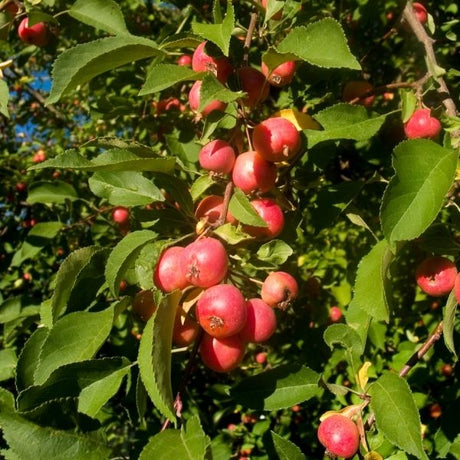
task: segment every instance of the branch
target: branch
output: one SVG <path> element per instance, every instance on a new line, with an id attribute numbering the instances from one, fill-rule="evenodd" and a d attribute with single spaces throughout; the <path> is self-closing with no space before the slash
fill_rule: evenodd
<path id="1" fill-rule="evenodd" d="M 217 227 L 222 225 L 225 223 L 227 214 L 228 212 L 229 204 L 232 194 L 234 186 L 233 182 L 229 181 L 226 186 L 224 194 L 224 198 L 221 213 L 215 225 Z"/>
<path id="2" fill-rule="evenodd" d="M 247 66 L 249 61 L 249 51 L 254 31 L 257 21 L 257 17 L 258 17 L 257 13 L 251 13 L 250 17 L 250 21 L 245 39 L 244 46 L 244 53 L 243 60 L 245 65 Z"/>

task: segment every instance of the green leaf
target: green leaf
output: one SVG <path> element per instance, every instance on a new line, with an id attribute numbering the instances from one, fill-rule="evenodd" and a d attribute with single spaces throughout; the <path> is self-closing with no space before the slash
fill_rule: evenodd
<path id="1" fill-rule="evenodd" d="M 405 123 L 409 120 L 415 110 L 417 106 L 417 97 L 412 89 L 401 89 L 400 92 L 402 111 L 402 122 Z"/>
<path id="2" fill-rule="evenodd" d="M 389 279 L 389 267 L 394 257 L 386 241 L 382 240 L 374 246 L 368 254 L 362 258 L 358 266 L 354 290 L 354 296 L 353 300 L 359 308 L 378 321 L 382 320 L 388 322 L 389 318 L 391 287 Z"/>
<path id="3" fill-rule="evenodd" d="M 395 176 L 391 179 L 384 193 L 380 214 L 384 236 L 392 246 L 396 241 L 405 241 L 414 239 L 421 235 L 435 219 L 443 204 L 446 195 L 453 183 L 455 175 L 458 155 L 456 151 L 444 148 L 432 141 L 424 139 L 416 139 L 403 142 L 396 147 L 394 151 L 393 166 L 396 172 Z"/>
<path id="4" fill-rule="evenodd" d="M 306 460 L 305 455 L 301 451 L 299 447 L 290 441 L 279 435 L 273 431 L 270 431 L 273 442 L 275 450 L 280 460 Z"/>
<path id="5" fill-rule="evenodd" d="M 200 424 L 199 417 L 195 416 L 187 420 L 186 424 L 179 430 L 171 429 L 163 431 L 151 438 L 140 454 L 139 460 L 149 460 L 154 458 L 156 460 L 185 459 L 190 460 L 203 460 L 210 442 L 209 438 L 205 434 Z"/>
<path id="6" fill-rule="evenodd" d="M 8 104 L 9 96 L 9 90 L 6 81 L 0 78 L 0 114 L 4 115 L 7 118 L 9 118 Z"/>
<path id="7" fill-rule="evenodd" d="M 83 361 L 92 358 L 105 341 L 109 334 L 112 327 L 114 312 L 113 308 L 111 307 L 99 312 L 87 312 L 83 311 L 71 313 L 59 319 L 50 331 L 42 347 L 38 364 L 34 374 L 34 382 L 39 385 L 45 382 L 54 370 L 66 364 Z"/>
<path id="8" fill-rule="evenodd" d="M 6 349 L 0 350 L 0 381 L 8 380 L 14 377 L 15 370 L 17 363 L 17 358 L 16 354 L 13 349 L 8 348 Z"/>
<path id="9" fill-rule="evenodd" d="M 293 254 L 293 249 L 286 243 L 284 241 L 275 239 L 268 242 L 262 245 L 257 252 L 258 259 L 265 262 L 269 262 L 277 266 L 282 264 L 286 262 L 289 257 Z"/>
<path id="10" fill-rule="evenodd" d="M 110 254 L 105 269 L 105 275 L 109 288 L 113 295 L 117 296 L 119 291 L 119 285 L 126 271 L 135 261 L 144 245 L 155 240 L 159 236 L 155 232 L 148 230 L 142 230 L 129 233 L 117 244 Z"/>
<path id="11" fill-rule="evenodd" d="M 361 366 L 361 357 L 364 351 L 363 344 L 360 337 L 356 331 L 346 324 L 334 324 L 329 326 L 324 333 L 324 342 L 333 350 L 336 345 L 344 348 L 346 357 L 349 364 L 353 371 L 353 375 L 357 374 Z"/>
<path id="12" fill-rule="evenodd" d="M 175 50 L 179 48 L 196 48 L 203 41 L 201 37 L 192 35 L 191 33 L 175 33 L 164 38 L 158 47 L 161 49 L 170 49 L 170 48 Z"/>
<path id="13" fill-rule="evenodd" d="M 118 171 L 116 172 L 99 172 L 94 174 L 89 180 L 89 186 L 92 192 L 98 197 L 107 199 L 110 204 L 117 206 L 144 206 L 155 201 L 164 201 L 164 197 L 156 185 L 150 180 L 146 178 L 139 172 L 127 171 Z"/>
<path id="14" fill-rule="evenodd" d="M 201 73 L 198 73 L 187 67 L 171 64 L 159 64 L 150 67 L 146 76 L 145 82 L 139 93 L 139 96 L 143 96 L 149 94 L 161 91 L 181 82 L 199 79 Z"/>
<path id="15" fill-rule="evenodd" d="M 349 139 L 357 141 L 363 141 L 371 138 L 379 131 L 389 113 L 375 117 L 371 117 L 365 107 L 357 105 L 352 105 L 344 103 L 340 103 L 322 110 L 313 117 L 322 125 L 323 131 L 307 129 L 303 131 L 307 137 L 309 149 L 322 142 L 326 141 L 342 139 Z"/>
<path id="16" fill-rule="evenodd" d="M 174 321 L 178 303 L 181 295 L 180 291 L 175 291 L 168 295 L 160 302 L 154 315 L 149 320 L 144 328 L 139 349 L 138 361 L 140 374 L 145 387 L 153 403 L 162 415 L 174 422 L 176 421 L 176 416 L 174 411 L 171 378 L 171 357 L 172 335 Z"/>
<path id="17" fill-rule="evenodd" d="M 289 34 L 279 43 L 278 50 L 282 53 L 291 53 L 313 65 L 328 68 L 345 68 L 361 70 L 361 66 L 354 56 L 352 55 L 346 42 L 346 38 L 342 28 L 338 22 L 331 18 L 326 18 L 311 24 L 306 27 L 299 27 L 293 28 Z M 327 36 L 327 40 L 323 39 Z"/>
<path id="18" fill-rule="evenodd" d="M 360 308 L 357 304 L 353 299 L 348 306 L 345 313 L 346 320 L 347 324 L 357 332 L 361 339 L 362 345 L 364 349 L 367 340 L 368 330 L 371 322 L 371 318 L 369 314 Z"/>
<path id="19" fill-rule="evenodd" d="M 86 308 L 92 298 L 103 283 L 103 270 L 105 265 L 107 254 L 107 250 L 94 246 L 90 246 L 74 251 L 64 260 L 59 269 L 56 278 L 56 283 L 51 302 L 51 311 L 52 317 L 46 321 L 46 326 L 51 327 L 54 321 L 67 310 L 79 305 L 80 309 Z"/>
<path id="20" fill-rule="evenodd" d="M 318 384 L 320 379 L 320 375 L 307 367 L 295 364 L 280 366 L 276 368 L 246 379 L 235 386 L 231 391 L 231 395 L 235 398 L 237 402 L 249 408 L 257 410 L 277 410 L 289 407 L 320 395 L 322 391 Z"/>
<path id="21" fill-rule="evenodd" d="M 9 457 L 24 460 L 98 460 L 109 457 L 110 451 L 101 433 L 97 432 L 84 434 L 73 430 L 66 431 L 40 426 L 18 415 L 3 396 L 0 400 L 0 423 L 3 433 L 3 438 L 6 442 L 15 456 Z"/>
<path id="22" fill-rule="evenodd" d="M 38 164 L 30 168 L 31 169 L 59 168 L 76 170 L 113 172 L 118 171 L 149 171 L 170 173 L 174 170 L 175 158 L 169 158 L 149 157 L 141 156 L 127 150 L 117 149 L 113 149 L 105 152 L 90 160 L 82 156 L 75 150 L 68 150 L 63 153 L 44 162 Z"/>
<path id="23" fill-rule="evenodd" d="M 29 204 L 42 203 L 48 204 L 49 203 L 62 204 L 66 202 L 66 200 L 74 201 L 78 199 L 78 195 L 74 187 L 70 184 L 57 180 L 52 182 L 48 181 L 41 181 L 31 184 L 28 191 L 27 201 Z"/>
<path id="24" fill-rule="evenodd" d="M 18 411 L 23 412 L 30 411 L 49 401 L 65 398 L 74 398 L 79 397 L 78 411 L 94 417 L 99 410 L 115 393 L 119 387 L 122 379 L 128 372 L 131 364 L 126 358 L 112 357 L 107 358 L 83 361 L 62 366 L 55 370 L 43 384 L 32 386 L 21 392 L 17 400 Z"/>
<path id="25" fill-rule="evenodd" d="M 19 392 L 24 390 L 34 384 L 34 375 L 38 362 L 41 350 L 49 332 L 48 328 L 43 327 L 35 330 L 33 334 L 29 338 L 25 344 L 19 356 L 16 371 L 16 387 Z"/>
<path id="26" fill-rule="evenodd" d="M 368 392 L 371 397 L 371 401 L 370 406 L 374 413 L 377 427 L 389 441 L 398 447 L 420 459 L 428 459 L 423 449 L 421 434 L 421 430 L 420 417 L 413 396 L 407 383 L 404 379 L 395 374 L 386 373 L 370 386 Z"/>
<path id="27" fill-rule="evenodd" d="M 95 28 L 100 29 L 113 34 L 128 34 L 128 32 L 122 12 L 118 4 L 112 0 L 77 0 L 71 7 L 67 14 L 79 21 Z"/>
<path id="28" fill-rule="evenodd" d="M 226 242 L 231 245 L 235 245 L 245 241 L 253 240 L 254 238 L 241 230 L 240 228 L 233 225 L 234 224 L 226 223 L 214 229 L 214 233 Z"/>
<path id="29" fill-rule="evenodd" d="M 35 304 L 36 300 L 30 298 L 23 295 L 14 297 L 10 297 L 0 304 L 0 324 L 3 324 L 23 318 L 40 314 L 39 313 L 40 305 Z"/>
<path id="30" fill-rule="evenodd" d="M 235 188 L 232 196 L 229 203 L 229 210 L 234 217 L 241 223 L 253 226 L 262 227 L 268 227 L 267 223 L 263 220 L 251 204 L 244 192 L 237 188 Z"/>
<path id="31" fill-rule="evenodd" d="M 192 23 L 192 29 L 194 33 L 216 44 L 221 49 L 225 56 L 229 56 L 229 51 L 231 35 L 235 26 L 234 8 L 231 1 L 227 1 L 227 11 L 225 16 L 222 21 L 216 24 L 201 24 L 196 22 Z M 217 9 L 221 7 L 216 4 Z"/>
<path id="32" fill-rule="evenodd" d="M 200 90 L 200 102 L 199 111 L 203 110 L 208 104 L 215 100 L 221 101 L 225 103 L 229 103 L 241 98 L 244 93 L 240 91 L 236 92 L 230 90 L 219 81 L 214 75 L 210 74 L 206 74 L 203 78 L 202 83 Z"/>
<path id="33" fill-rule="evenodd" d="M 205 175 L 201 176 L 196 180 L 193 183 L 190 190 L 191 195 L 194 202 L 209 188 L 216 183 L 213 181 L 212 177 L 208 174 Z"/>
<path id="34" fill-rule="evenodd" d="M 134 265 L 134 269 L 136 276 L 136 282 L 143 290 L 150 290 L 155 288 L 152 274 L 154 271 L 159 258 L 163 250 L 171 244 L 171 240 L 158 240 L 160 241 L 151 242 L 144 245 L 140 251 L 138 256 L 135 261 Z"/>
<path id="35" fill-rule="evenodd" d="M 443 332 L 444 342 L 447 348 L 454 356 L 455 360 L 457 360 L 457 354 L 455 349 L 454 338 L 454 327 L 456 314 L 458 306 L 456 295 L 454 290 L 452 290 L 447 300 L 446 305 L 444 309 L 443 316 Z"/>
<path id="36" fill-rule="evenodd" d="M 153 42 L 144 38 L 127 35 L 114 37 L 110 37 L 78 45 L 63 52 L 56 60 L 53 67 L 53 85 L 49 96 L 46 101 L 47 105 L 55 103 L 80 85 L 103 73 L 134 61 L 164 53 L 157 49 L 157 45 Z"/>
<path id="37" fill-rule="evenodd" d="M 40 223 L 37 223 L 28 233 L 21 247 L 14 255 L 10 266 L 19 266 L 24 261 L 37 255 L 44 247 L 52 242 L 63 226 L 61 222 L 44 222 Z"/>

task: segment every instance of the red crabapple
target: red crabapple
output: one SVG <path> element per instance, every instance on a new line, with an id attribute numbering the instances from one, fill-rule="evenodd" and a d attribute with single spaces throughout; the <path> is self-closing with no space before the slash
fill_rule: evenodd
<path id="1" fill-rule="evenodd" d="M 137 293 L 134 297 L 132 304 L 132 309 L 135 314 L 142 320 L 146 322 L 152 316 L 156 309 L 153 298 L 153 292 L 150 290 L 142 290 Z"/>
<path id="2" fill-rule="evenodd" d="M 340 321 L 342 317 L 342 312 L 340 308 L 336 306 L 332 306 L 330 309 L 329 315 L 331 322 L 335 323 Z"/>
<path id="3" fill-rule="evenodd" d="M 211 56 L 206 53 L 207 41 L 203 41 L 194 51 L 192 58 L 192 69 L 196 72 L 203 72 L 207 71 L 211 72 L 216 76 L 218 80 L 224 83 L 227 81 L 228 76 L 232 73 L 233 69 L 229 59 L 224 56 L 217 57 Z"/>
<path id="4" fill-rule="evenodd" d="M 26 16 L 19 25 L 18 30 L 18 36 L 23 42 L 41 47 L 45 46 L 48 42 L 48 30 L 47 25 L 43 22 L 39 22 L 29 27 L 28 24 L 28 19 Z"/>
<path id="5" fill-rule="evenodd" d="M 130 216 L 130 212 L 127 208 L 120 206 L 113 208 L 112 215 L 112 220 L 116 223 L 121 224 L 119 225 L 127 224 L 129 220 Z"/>
<path id="6" fill-rule="evenodd" d="M 184 248 L 179 246 L 172 246 L 163 251 L 157 263 L 154 274 L 154 284 L 160 289 L 165 292 L 171 292 L 177 289 L 182 290 L 189 284 L 181 268 L 181 256 L 184 252 Z"/>
<path id="7" fill-rule="evenodd" d="M 245 350 L 245 343 L 238 335 L 222 338 L 213 337 L 208 334 L 204 333 L 202 339 L 200 346 L 200 353 L 203 363 L 209 368 L 217 372 L 228 372 L 236 368 L 241 362 L 244 356 Z"/>
<path id="8" fill-rule="evenodd" d="M 216 173 L 227 174 L 232 171 L 235 160 L 235 150 L 224 140 L 215 139 L 204 146 L 199 153 L 199 163 L 202 168 Z"/>
<path id="9" fill-rule="evenodd" d="M 182 55 L 178 58 L 177 63 L 180 66 L 186 66 L 191 67 L 192 65 L 192 56 L 185 54 L 183 55 Z"/>
<path id="10" fill-rule="evenodd" d="M 198 335 L 200 330 L 198 323 L 189 315 L 185 312 L 181 305 L 179 305 L 176 313 L 174 325 L 173 330 L 173 336 L 172 340 L 175 345 L 181 347 L 185 347 L 189 345 L 194 342 Z"/>
<path id="11" fill-rule="evenodd" d="M 262 284 L 261 295 L 262 300 L 272 307 L 277 307 L 284 310 L 289 306 L 290 302 L 296 298 L 298 294 L 298 284 L 294 277 L 288 273 L 281 271 L 277 271 L 269 274 Z"/>
<path id="12" fill-rule="evenodd" d="M 180 266 L 183 273 L 188 282 L 198 287 L 207 288 L 219 283 L 224 279 L 227 273 L 228 263 L 228 257 L 224 245 L 218 240 L 211 237 L 204 237 L 193 242 L 186 246 L 180 257 Z"/>
<path id="13" fill-rule="evenodd" d="M 425 259 L 419 264 L 416 270 L 416 281 L 418 285 L 426 294 L 434 296 L 442 296 L 448 294 L 454 287 L 457 275 L 457 269 L 454 263 L 445 257 L 439 256 L 433 256 Z"/>
<path id="14" fill-rule="evenodd" d="M 295 73 L 295 61 L 288 61 L 281 64 L 275 68 L 270 72 L 268 67 L 263 61 L 261 65 L 261 70 L 267 79 L 270 84 L 277 87 L 282 87 L 286 85 L 291 83 Z"/>
<path id="15" fill-rule="evenodd" d="M 431 117 L 430 113 L 430 109 L 419 109 L 414 111 L 414 112 L 410 118 L 404 126 L 404 131 L 406 135 L 409 139 L 422 138 L 434 138 L 438 135 L 441 130 L 441 124 L 437 118 Z"/>
<path id="16" fill-rule="evenodd" d="M 224 200 L 222 196 L 215 195 L 211 195 L 202 199 L 197 206 L 195 212 L 195 217 L 200 220 L 205 218 L 207 223 L 212 224 L 216 223 L 220 217 L 223 209 L 223 202 Z M 233 215 L 228 210 L 226 218 L 226 222 L 236 225 L 237 221 Z"/>
<path id="17" fill-rule="evenodd" d="M 188 96 L 190 108 L 195 112 L 199 113 L 200 101 L 200 93 L 202 81 L 198 79 L 192 86 Z M 216 111 L 225 111 L 227 104 L 221 101 L 217 100 L 213 100 L 203 108 L 200 113 L 204 117 L 208 116 L 211 112 Z"/>
<path id="18" fill-rule="evenodd" d="M 47 156 L 44 150 L 40 149 L 33 155 L 32 160 L 33 163 L 39 163 L 44 162 L 47 158 Z"/>
<path id="19" fill-rule="evenodd" d="M 270 198 L 261 198 L 250 201 L 253 207 L 259 215 L 266 223 L 268 227 L 244 226 L 244 231 L 254 237 L 264 239 L 272 239 L 279 235 L 283 230 L 285 222 L 282 210 L 275 200 Z"/>
<path id="20" fill-rule="evenodd" d="M 345 102 L 349 102 L 354 100 L 359 97 L 358 104 L 368 107 L 372 106 L 375 98 L 374 94 L 367 94 L 372 92 L 374 88 L 372 84 L 364 80 L 360 80 L 356 81 L 350 81 L 345 84 L 343 91 L 342 98 Z"/>
<path id="21" fill-rule="evenodd" d="M 259 364 L 265 364 L 267 360 L 267 353 L 263 352 L 258 352 L 255 357 L 255 361 Z"/>
<path id="22" fill-rule="evenodd" d="M 301 145 L 301 139 L 298 131 L 294 124 L 288 120 L 282 117 L 271 117 L 255 126 L 252 137 L 254 148 L 262 157 L 271 162 L 279 162 L 288 160 L 294 156 L 300 149 Z"/>
<path id="23" fill-rule="evenodd" d="M 266 160 L 255 151 L 249 151 L 237 155 L 232 174 L 232 179 L 235 186 L 241 189 L 244 193 L 248 194 L 254 192 L 265 193 L 274 187 L 277 175 L 277 169 L 274 164 Z"/>
<path id="24" fill-rule="evenodd" d="M 277 325 L 276 316 L 274 310 L 261 299 L 257 298 L 247 300 L 247 317 L 246 322 L 240 332 L 240 336 L 247 342 L 256 343 L 267 341 L 272 336 L 276 329 L 276 323 Z"/>
<path id="25" fill-rule="evenodd" d="M 317 434 L 319 442 L 328 450 L 326 451 L 335 456 L 349 458 L 357 453 L 359 446 L 359 433 L 356 424 L 349 418 L 340 414 L 335 414 L 328 417 L 320 423 Z"/>
<path id="26" fill-rule="evenodd" d="M 454 287 L 454 293 L 458 304 L 460 304 L 460 272 L 456 277 Z"/>
<path id="27" fill-rule="evenodd" d="M 269 95 L 270 89 L 263 74 L 256 69 L 249 67 L 245 67 L 238 69 L 237 75 L 241 90 L 248 94 L 242 101 L 245 106 L 253 108 L 260 103 L 266 100 Z"/>
<path id="28" fill-rule="evenodd" d="M 428 14 L 427 10 L 423 4 L 417 2 L 413 2 L 412 6 L 415 12 L 415 14 L 417 18 L 421 24 L 425 24 L 426 23 L 428 18 Z"/>
<path id="29" fill-rule="evenodd" d="M 240 290 L 233 285 L 225 284 L 220 284 L 208 288 L 199 299 L 196 306 L 196 314 L 198 322 L 209 335 L 219 338 L 232 336 L 241 331 L 245 324 L 247 319 L 247 304 Z"/>

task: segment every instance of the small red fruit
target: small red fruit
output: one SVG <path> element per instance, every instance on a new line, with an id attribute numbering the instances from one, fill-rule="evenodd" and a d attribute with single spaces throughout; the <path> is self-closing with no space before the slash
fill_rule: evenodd
<path id="1" fill-rule="evenodd" d="M 404 131 L 406 135 L 409 139 L 422 138 L 434 138 L 440 133 L 441 129 L 441 124 L 437 118 L 431 117 L 430 113 L 430 109 L 419 109 L 415 110 L 411 117 L 404 126 Z"/>
<path id="2" fill-rule="evenodd" d="M 200 93 L 202 81 L 198 79 L 192 86 L 188 96 L 190 108 L 195 112 L 199 112 L 200 102 Z M 200 114 L 204 117 L 208 116 L 211 112 L 216 111 L 225 111 L 227 104 L 223 102 L 217 100 L 213 100 L 201 110 Z"/>
<path id="3" fill-rule="evenodd" d="M 460 304 L 460 272 L 456 277 L 454 287 L 454 293 L 458 304 Z"/>
<path id="4" fill-rule="evenodd" d="M 298 285 L 294 277 L 288 273 L 281 271 L 277 271 L 269 274 L 262 284 L 261 295 L 262 300 L 272 307 L 277 307 L 285 310 L 289 305 L 298 295 Z"/>
<path id="5" fill-rule="evenodd" d="M 201 219 L 206 219 L 206 223 L 213 224 L 220 218 L 223 208 L 223 197 L 216 195 L 211 195 L 202 199 L 199 203 L 195 211 L 195 217 L 200 220 Z M 234 224 L 238 223 L 232 214 L 228 210 L 226 218 L 226 222 Z"/>
<path id="6" fill-rule="evenodd" d="M 446 377 L 450 377 L 453 373 L 453 366 L 449 364 L 444 364 L 441 369 L 442 374 Z"/>
<path id="7" fill-rule="evenodd" d="M 161 255 L 156 266 L 154 274 L 154 284 L 164 292 L 171 292 L 177 289 L 182 290 L 189 284 L 183 273 L 181 266 L 181 256 L 184 252 L 184 248 L 179 246 L 173 246 L 166 249 Z"/>
<path id="8" fill-rule="evenodd" d="M 247 317 L 246 322 L 240 332 L 240 336 L 247 342 L 256 343 L 267 341 L 272 336 L 276 329 L 277 322 L 274 310 L 261 299 L 257 298 L 247 300 Z"/>
<path id="9" fill-rule="evenodd" d="M 266 160 L 255 151 L 248 151 L 237 156 L 233 169 L 232 178 L 235 186 L 241 189 L 244 193 L 248 194 L 254 192 L 265 193 L 274 187 L 277 176 L 277 169 L 274 164 Z"/>
<path id="10" fill-rule="evenodd" d="M 216 76 L 218 80 L 224 83 L 227 81 L 228 76 L 232 73 L 233 69 L 229 59 L 224 56 L 214 57 L 206 53 L 207 42 L 205 41 L 200 44 L 195 50 L 192 57 L 192 69 L 196 72 L 203 72 L 207 71 L 211 72 Z"/>
<path id="11" fill-rule="evenodd" d="M 192 56 L 185 54 L 183 55 L 182 55 L 178 58 L 177 63 L 180 66 L 186 66 L 191 67 L 192 65 Z"/>
<path id="12" fill-rule="evenodd" d="M 368 107 L 372 106 L 375 98 L 374 94 L 369 94 L 374 90 L 373 85 L 368 82 L 364 80 L 359 80 L 357 81 L 350 81 L 346 83 L 343 92 L 342 97 L 345 102 L 349 102 L 359 98 L 359 100 L 355 103 Z"/>
<path id="13" fill-rule="evenodd" d="M 202 168 L 216 173 L 227 174 L 232 171 L 235 160 L 235 151 L 226 141 L 217 139 L 205 145 L 199 152 L 199 163 Z"/>
<path id="14" fill-rule="evenodd" d="M 36 164 L 39 163 L 44 162 L 47 158 L 46 154 L 44 150 L 40 149 L 34 154 L 32 158 L 32 162 Z"/>
<path id="15" fill-rule="evenodd" d="M 274 238 L 280 234 L 284 227 L 285 221 L 283 213 L 280 207 L 273 198 L 261 198 L 250 201 L 252 205 L 261 218 L 266 222 L 267 227 L 244 226 L 244 231 L 250 235 L 262 239 L 269 239 Z"/>
<path id="16" fill-rule="evenodd" d="M 270 89 L 263 74 L 256 69 L 249 67 L 245 67 L 238 69 L 237 75 L 241 90 L 248 94 L 242 101 L 245 106 L 252 108 L 266 100 L 269 95 Z"/>
<path id="17" fill-rule="evenodd" d="M 31 44 L 42 47 L 48 43 L 48 30 L 46 24 L 42 22 L 37 23 L 30 27 L 28 25 L 28 19 L 26 16 L 21 22 L 18 28 L 18 35 L 20 39 L 26 43 Z"/>
<path id="18" fill-rule="evenodd" d="M 241 362 L 244 356 L 245 350 L 245 343 L 238 335 L 222 338 L 213 337 L 205 333 L 203 336 L 200 346 L 200 353 L 203 363 L 209 368 L 217 372 L 228 372 L 236 368 Z"/>
<path id="19" fill-rule="evenodd" d="M 198 322 L 209 335 L 219 338 L 228 337 L 236 334 L 241 331 L 245 324 L 247 319 L 247 304 L 240 290 L 232 285 L 224 284 L 220 284 L 211 287 L 205 291 L 198 301 L 196 307 L 196 314 Z"/>
<path id="20" fill-rule="evenodd" d="M 263 352 L 258 352 L 255 357 L 255 361 L 259 364 L 265 364 L 267 360 L 267 353 Z"/>
<path id="21" fill-rule="evenodd" d="M 418 285 L 426 294 L 434 296 L 443 296 L 449 293 L 454 287 L 457 275 L 457 269 L 454 263 L 445 257 L 437 256 L 433 256 L 425 259 L 419 264 L 416 270 L 416 281 Z"/>
<path id="22" fill-rule="evenodd" d="M 23 277 L 24 281 L 27 281 L 28 282 L 32 280 L 32 275 L 30 273 L 26 272 L 24 274 L 23 272 Z"/>
<path id="23" fill-rule="evenodd" d="M 435 419 L 439 418 L 442 414 L 442 408 L 438 403 L 434 403 L 430 405 L 429 406 L 429 414 L 431 418 Z"/>
<path id="24" fill-rule="evenodd" d="M 25 191 L 27 187 L 25 183 L 21 182 L 18 182 L 15 187 L 17 192 L 20 193 L 24 192 Z"/>
<path id="25" fill-rule="evenodd" d="M 128 223 L 130 216 L 130 212 L 127 208 L 120 206 L 117 207 L 116 206 L 112 212 L 112 220 L 116 223 L 120 224 L 120 225 Z"/>
<path id="26" fill-rule="evenodd" d="M 135 314 L 143 321 L 148 321 L 155 311 L 156 307 L 153 300 L 153 292 L 149 290 L 143 290 L 136 293 L 132 303 L 132 309 Z"/>
<path id="27" fill-rule="evenodd" d="M 166 99 L 164 99 L 154 103 L 157 115 L 161 115 L 163 113 L 173 109 L 177 110 L 181 110 L 184 108 L 183 107 L 178 98 L 170 97 Z"/>
<path id="28" fill-rule="evenodd" d="M 337 414 L 328 417 L 320 423 L 317 434 L 319 441 L 327 450 L 331 454 L 335 456 L 349 458 L 357 453 L 359 446 L 359 433 L 356 424 L 349 418 L 343 415 Z"/>
<path id="29" fill-rule="evenodd" d="M 335 323 L 340 321 L 342 317 L 342 312 L 340 308 L 336 306 L 332 306 L 330 309 L 330 313 L 329 314 L 331 322 Z"/>
<path id="30" fill-rule="evenodd" d="M 271 162 L 279 162 L 288 160 L 294 156 L 300 149 L 301 145 L 301 139 L 299 133 L 294 124 L 282 117 L 272 117 L 260 123 L 254 128 L 252 137 L 254 148 L 262 157 Z"/>
<path id="31" fill-rule="evenodd" d="M 261 70 L 267 79 L 270 84 L 277 87 L 282 87 L 286 85 L 291 83 L 293 78 L 295 74 L 295 61 L 288 61 L 282 64 L 281 64 L 275 68 L 270 72 L 268 67 L 263 61 L 261 65 Z"/>
<path id="32" fill-rule="evenodd" d="M 425 24 L 426 23 L 428 18 L 428 14 L 427 10 L 423 4 L 417 2 L 413 2 L 412 6 L 415 12 L 415 14 L 417 18 L 421 24 Z"/>
<path id="33" fill-rule="evenodd" d="M 221 282 L 225 277 L 227 273 L 228 263 L 228 257 L 224 245 L 218 240 L 211 237 L 203 237 L 186 246 L 180 257 L 180 267 L 187 281 L 195 286 L 206 288 L 213 286 Z"/>
<path id="34" fill-rule="evenodd" d="M 194 342 L 198 335 L 200 328 L 197 322 L 187 314 L 180 305 L 176 313 L 174 325 L 173 330 L 173 336 L 172 340 L 175 345 L 180 347 L 184 347 L 188 346 Z"/>

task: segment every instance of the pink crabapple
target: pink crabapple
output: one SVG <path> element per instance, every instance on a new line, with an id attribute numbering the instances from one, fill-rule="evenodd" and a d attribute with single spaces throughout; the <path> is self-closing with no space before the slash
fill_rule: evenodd
<path id="1" fill-rule="evenodd" d="M 272 307 L 277 307 L 285 310 L 289 305 L 298 295 L 298 284 L 294 277 L 288 273 L 283 271 L 276 271 L 270 273 L 264 281 L 261 290 L 261 296 L 262 300 Z"/>
<path id="2" fill-rule="evenodd" d="M 213 337 L 206 333 L 204 333 L 200 345 L 200 355 L 203 362 L 207 367 L 217 372 L 228 372 L 238 367 L 244 357 L 245 349 L 245 342 L 237 335 L 221 338 Z"/>
<path id="3" fill-rule="evenodd" d="M 223 140 L 216 139 L 203 146 L 199 153 L 199 163 L 202 168 L 215 173 L 226 174 L 230 173 L 232 171 L 235 161 L 235 151 L 229 143 Z"/>
<path id="4" fill-rule="evenodd" d="M 162 252 L 155 269 L 154 274 L 154 284 L 164 292 L 171 292 L 177 289 L 182 290 L 189 284 L 182 271 L 181 266 L 181 256 L 184 252 L 184 248 L 179 246 L 171 246 Z"/>
<path id="5" fill-rule="evenodd" d="M 335 456 L 349 458 L 357 453 L 359 446 L 359 433 L 356 424 L 349 418 L 340 414 L 335 414 L 329 416 L 320 423 L 317 433 L 318 439 L 322 445 L 326 448 L 329 453 Z"/>
<path id="6" fill-rule="evenodd" d="M 441 124 L 437 118 L 431 116 L 430 109 L 422 109 L 424 108 L 415 110 L 411 117 L 404 125 L 404 131 L 408 139 L 425 138 L 434 138 L 441 132 Z"/>
<path id="7" fill-rule="evenodd" d="M 415 276 L 418 286 L 427 294 L 433 296 L 443 296 L 449 293 L 454 287 L 457 275 L 457 269 L 454 263 L 445 257 L 439 256 L 432 256 L 423 260 L 417 267 Z"/>

